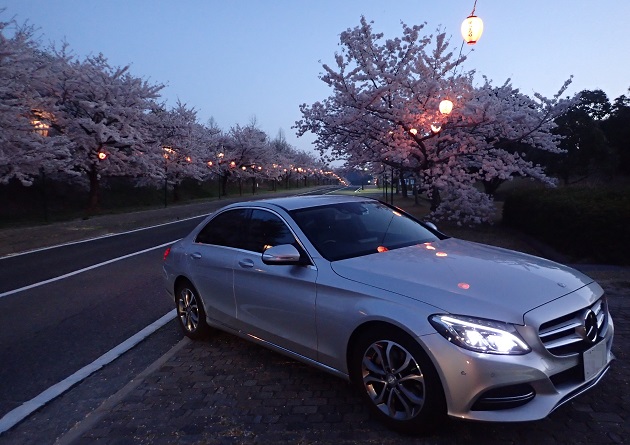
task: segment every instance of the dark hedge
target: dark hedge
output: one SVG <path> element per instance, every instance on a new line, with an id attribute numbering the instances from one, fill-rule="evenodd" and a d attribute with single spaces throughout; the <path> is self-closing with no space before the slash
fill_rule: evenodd
<path id="1" fill-rule="evenodd" d="M 546 243 L 561 252 L 571 256 L 577 261 L 607 264 L 630 264 L 630 188 L 619 189 L 601 188 L 570 188 L 521 191 L 514 192 L 506 197 L 503 212 L 503 224 L 518 229 Z"/>

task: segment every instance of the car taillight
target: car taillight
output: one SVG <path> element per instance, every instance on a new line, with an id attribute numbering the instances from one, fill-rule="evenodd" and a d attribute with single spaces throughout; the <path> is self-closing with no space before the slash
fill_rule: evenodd
<path id="1" fill-rule="evenodd" d="M 165 251 L 163 255 L 163 260 L 166 260 L 169 254 L 170 254 L 171 248 L 172 247 L 168 247 Z"/>

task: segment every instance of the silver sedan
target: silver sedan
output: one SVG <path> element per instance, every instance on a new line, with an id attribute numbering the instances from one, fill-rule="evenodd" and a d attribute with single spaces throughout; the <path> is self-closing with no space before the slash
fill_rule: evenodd
<path id="1" fill-rule="evenodd" d="M 232 204 L 212 214 L 186 237 L 167 250 L 163 266 L 165 284 L 176 305 L 178 318 L 185 335 L 195 339 L 207 335 L 212 327 L 233 333 L 353 382 L 375 415 L 394 430 L 411 433 L 428 432 L 448 415 L 463 419 L 490 421 L 529 421 L 544 418 L 554 409 L 598 383 L 610 366 L 614 327 L 602 288 L 593 280 L 574 269 L 530 255 L 451 238 L 395 208 L 375 200 L 340 195 L 284 198 Z"/>

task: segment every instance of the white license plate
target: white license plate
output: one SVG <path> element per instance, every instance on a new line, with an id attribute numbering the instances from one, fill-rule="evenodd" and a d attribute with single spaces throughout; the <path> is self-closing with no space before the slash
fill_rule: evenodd
<path id="1" fill-rule="evenodd" d="M 584 352 L 583 356 L 584 372 L 585 380 L 587 381 L 597 374 L 603 369 L 607 362 L 607 350 L 605 341 L 600 341 L 600 342 L 588 350 Z"/>

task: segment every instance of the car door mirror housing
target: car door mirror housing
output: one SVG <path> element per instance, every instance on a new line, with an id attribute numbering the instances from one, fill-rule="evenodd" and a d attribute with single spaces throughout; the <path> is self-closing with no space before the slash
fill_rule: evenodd
<path id="1" fill-rule="evenodd" d="M 287 244 L 280 245 L 271 247 L 265 250 L 262 255 L 262 260 L 265 264 L 272 265 L 297 265 L 301 263 L 301 256 L 298 250 L 293 245 Z"/>
<path id="2" fill-rule="evenodd" d="M 437 232 L 439 232 L 439 230 L 436 224 L 432 222 L 429 221 L 425 221 L 424 224 L 431 229 Z"/>

